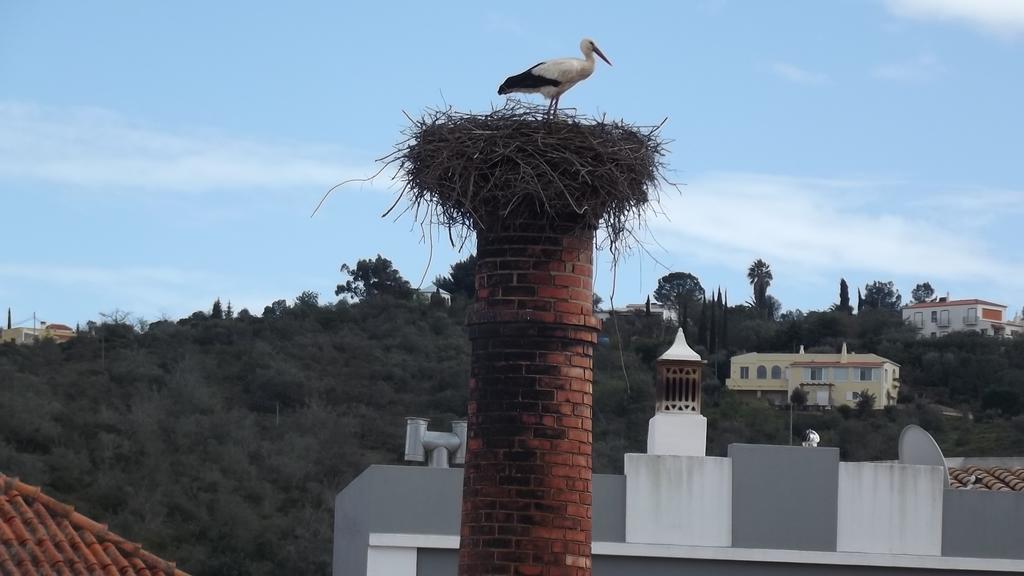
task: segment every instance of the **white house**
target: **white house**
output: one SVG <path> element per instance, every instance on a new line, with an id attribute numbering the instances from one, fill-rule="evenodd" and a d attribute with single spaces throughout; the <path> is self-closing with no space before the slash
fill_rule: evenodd
<path id="1" fill-rule="evenodd" d="M 640 304 L 628 304 L 623 307 L 596 311 L 595 315 L 598 319 L 605 320 L 609 318 L 613 313 L 617 315 L 646 315 L 648 308 L 648 303 L 642 303 Z M 676 322 L 678 317 L 674 310 L 656 302 L 650 302 L 649 307 L 650 315 L 658 317 L 665 321 Z"/>
<path id="2" fill-rule="evenodd" d="M 1007 319 L 1007 306 L 983 300 L 975 299 L 950 300 L 944 296 L 933 301 L 909 305 L 903 308 L 903 319 L 915 326 L 922 337 L 935 337 L 947 335 L 951 332 L 970 330 L 989 335 L 1010 337 L 1019 333 L 1024 334 L 1024 324 Z"/>
<path id="3" fill-rule="evenodd" d="M 431 284 L 417 290 L 417 296 L 426 302 L 430 302 L 433 296 L 439 296 L 446 305 L 451 305 L 451 293 L 439 288 L 433 284 Z"/>

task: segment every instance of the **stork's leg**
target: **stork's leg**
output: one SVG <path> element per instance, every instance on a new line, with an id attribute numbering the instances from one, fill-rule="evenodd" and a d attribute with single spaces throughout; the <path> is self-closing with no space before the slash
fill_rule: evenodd
<path id="1" fill-rule="evenodd" d="M 555 98 L 552 98 L 549 102 L 545 115 L 549 117 L 552 115 L 552 111 L 555 104 Z"/>
<path id="2" fill-rule="evenodd" d="M 553 105 L 553 116 L 557 117 L 558 106 L 560 98 L 560 95 L 554 98 L 552 103 Z"/>

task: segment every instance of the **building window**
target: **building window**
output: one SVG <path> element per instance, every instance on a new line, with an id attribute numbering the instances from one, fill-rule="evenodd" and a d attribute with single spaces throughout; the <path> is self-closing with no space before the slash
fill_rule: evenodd
<path id="1" fill-rule="evenodd" d="M 859 368 L 859 381 L 873 381 L 873 368 Z"/>
<path id="2" fill-rule="evenodd" d="M 930 319 L 932 324 L 938 323 L 938 311 L 933 310 L 932 312 L 931 310 L 931 315 Z"/>
<path id="3" fill-rule="evenodd" d="M 763 379 L 767 379 L 767 369 L 766 367 L 762 365 L 757 367 L 757 379 L 761 380 Z"/>
<path id="4" fill-rule="evenodd" d="M 939 327 L 946 327 L 950 326 L 950 314 L 949 310 L 941 310 L 939 318 Z"/>
<path id="5" fill-rule="evenodd" d="M 854 392 L 856 391 L 852 392 L 847 392 L 846 397 L 847 401 L 855 401 L 859 400 L 860 396 L 860 392 Z"/>
<path id="6" fill-rule="evenodd" d="M 915 312 L 913 317 L 913 321 L 914 325 L 918 328 L 923 328 L 924 324 L 923 316 L 923 312 Z"/>
<path id="7" fill-rule="evenodd" d="M 931 332 L 930 335 L 931 338 L 935 338 L 937 337 L 937 333 L 935 332 Z"/>
<path id="8" fill-rule="evenodd" d="M 837 382 L 844 382 L 848 380 L 849 376 L 849 368 L 833 368 L 833 379 Z"/>
<path id="9" fill-rule="evenodd" d="M 969 308 L 967 311 L 966 323 L 972 325 L 977 323 L 977 308 Z"/>
<path id="10" fill-rule="evenodd" d="M 806 373 L 807 380 L 812 381 L 824 381 L 824 369 L 819 367 L 820 368 L 809 368 Z"/>
<path id="11" fill-rule="evenodd" d="M 749 379 L 749 367 L 745 366 L 741 367 L 740 368 L 740 379 Z"/>
<path id="12" fill-rule="evenodd" d="M 773 366 L 771 369 L 771 379 L 778 380 L 782 379 L 782 371 L 781 367 L 777 366 Z"/>

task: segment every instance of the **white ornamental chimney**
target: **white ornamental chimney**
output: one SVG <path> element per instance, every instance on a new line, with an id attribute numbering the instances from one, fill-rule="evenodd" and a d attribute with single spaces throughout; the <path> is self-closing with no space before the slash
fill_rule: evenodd
<path id="1" fill-rule="evenodd" d="M 674 344 L 656 361 L 656 415 L 649 421 L 648 454 L 666 455 L 706 456 L 707 419 L 700 414 L 701 400 L 701 375 L 704 361 L 687 343 L 682 329 L 679 329 Z"/>

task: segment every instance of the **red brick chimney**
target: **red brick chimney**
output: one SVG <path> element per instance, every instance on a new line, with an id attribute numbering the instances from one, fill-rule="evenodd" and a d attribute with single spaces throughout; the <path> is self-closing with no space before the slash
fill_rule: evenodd
<path id="1" fill-rule="evenodd" d="M 570 225 L 537 222 L 507 226 L 498 225 L 478 231 L 477 298 L 468 320 L 472 351 L 468 449 L 464 484 L 459 575 L 591 575 L 592 357 L 600 323 L 592 314 L 592 284 L 593 232 Z"/>

